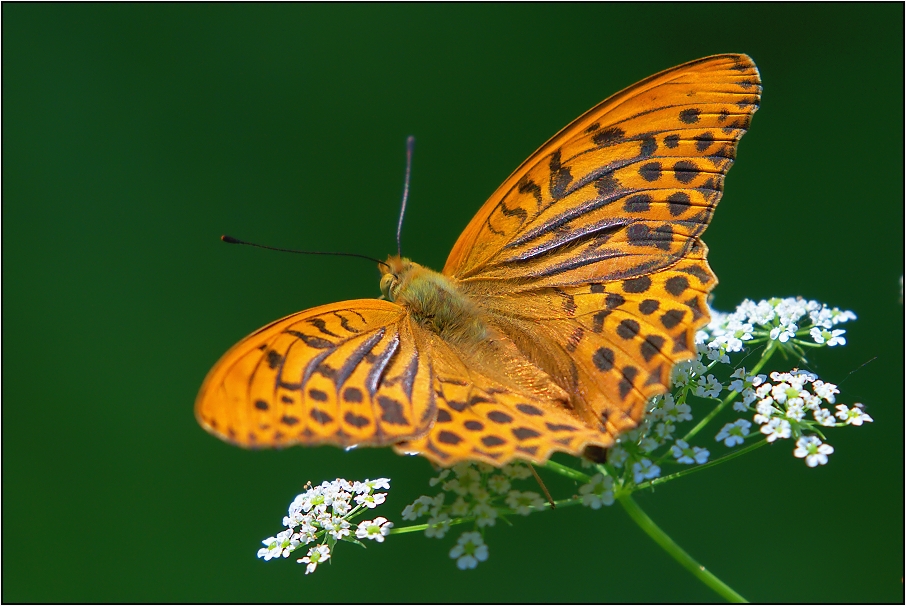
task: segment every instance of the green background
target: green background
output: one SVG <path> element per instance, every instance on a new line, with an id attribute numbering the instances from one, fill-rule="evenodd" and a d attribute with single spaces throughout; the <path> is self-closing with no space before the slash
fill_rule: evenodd
<path id="1" fill-rule="evenodd" d="M 222 233 L 277 246 L 357 252 L 382 257 L 393 250 L 407 134 L 418 138 L 403 244 L 405 254 L 438 270 L 461 229 L 497 185 L 550 135 L 606 96 L 655 72 L 711 53 L 746 52 L 761 68 L 765 94 L 706 239 L 720 281 L 714 305 L 730 310 L 744 298 L 800 295 L 857 312 L 845 348 L 815 353 L 810 368 L 841 386 L 843 402 L 864 401 L 875 424 L 830 432 L 836 451 L 824 468 L 808 469 L 785 442 L 638 497 L 638 501 L 671 536 L 744 596 L 759 601 L 903 602 L 903 310 L 899 278 L 903 273 L 903 4 L 564 5 L 72 5 L 2 4 L 3 601 L 267 601 L 552 601 L 698 601 L 716 598 L 636 529 L 621 509 L 572 508 L 500 524 L 487 533 L 492 557 L 473 571 L 459 572 L 447 554 L 456 534 L 438 542 L 409 534 L 365 550 L 342 545 L 331 565 L 306 578 L 293 560 L 265 563 L 254 558 L 260 540 L 278 530 L 287 505 L 307 480 L 390 476 L 393 489 L 382 514 L 398 521 L 402 506 L 428 490 L 429 463 L 379 450 L 300 449 L 251 453 L 223 444 L 197 427 L 192 400 L 206 372 L 232 343 L 268 321 L 314 305 L 379 293 L 374 265 L 351 259 L 296 256 L 225 246 L 217 240 Z M 576 487 L 552 479 L 552 489 L 566 495 Z"/>

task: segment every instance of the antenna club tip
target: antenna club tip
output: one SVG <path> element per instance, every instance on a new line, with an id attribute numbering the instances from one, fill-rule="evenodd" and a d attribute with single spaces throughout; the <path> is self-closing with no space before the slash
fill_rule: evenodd
<path id="1" fill-rule="evenodd" d="M 228 235 L 223 235 L 219 238 L 224 242 L 234 244 L 240 244 L 241 242 L 239 240 Z"/>
<path id="2" fill-rule="evenodd" d="M 406 140 L 407 147 L 411 149 L 413 147 L 414 147 L 415 142 L 415 138 L 413 135 L 409 135 Z"/>

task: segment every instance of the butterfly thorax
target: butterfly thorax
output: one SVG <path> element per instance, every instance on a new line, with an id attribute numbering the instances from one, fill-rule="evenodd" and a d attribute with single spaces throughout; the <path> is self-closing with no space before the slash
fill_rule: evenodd
<path id="1" fill-rule="evenodd" d="M 488 336 L 488 328 L 481 319 L 479 310 L 469 298 L 464 295 L 448 277 L 399 256 L 390 256 L 387 261 L 387 266 L 382 265 L 381 289 L 385 298 L 408 309 L 412 319 L 447 342 L 455 344 L 472 344 L 480 342 Z"/>

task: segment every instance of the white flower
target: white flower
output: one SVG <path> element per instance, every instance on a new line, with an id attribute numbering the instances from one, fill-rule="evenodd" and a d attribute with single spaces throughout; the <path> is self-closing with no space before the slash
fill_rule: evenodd
<path id="1" fill-rule="evenodd" d="M 451 472 L 451 470 L 447 468 L 442 470 L 439 475 L 435 478 L 431 478 L 429 481 L 429 485 L 432 487 L 436 486 L 439 483 L 444 481 L 448 477 Z"/>
<path id="2" fill-rule="evenodd" d="M 269 537 L 261 542 L 266 546 L 259 549 L 257 553 L 257 557 L 262 558 L 266 561 L 278 557 L 282 554 L 283 548 L 278 541 L 276 537 Z"/>
<path id="3" fill-rule="evenodd" d="M 344 516 L 350 511 L 351 507 L 349 500 L 345 499 L 334 499 L 332 504 L 332 508 L 334 515 L 340 516 Z M 347 494 L 346 492 L 347 496 L 352 496 Z"/>
<path id="4" fill-rule="evenodd" d="M 780 438 L 785 439 L 791 437 L 791 425 L 787 420 L 777 417 L 770 419 L 768 424 L 762 426 L 760 431 L 767 435 L 767 441 L 772 442 Z"/>
<path id="5" fill-rule="evenodd" d="M 505 501 L 508 507 L 512 509 L 519 515 L 528 515 L 536 510 L 541 510 L 546 502 L 538 493 L 532 492 L 522 492 L 514 490 L 510 491 Z"/>
<path id="6" fill-rule="evenodd" d="M 614 501 L 613 486 L 613 478 L 599 473 L 594 476 L 585 484 L 579 488 L 579 494 L 582 495 L 581 500 L 583 505 L 595 509 L 600 509 L 602 505 L 612 505 Z"/>
<path id="7" fill-rule="evenodd" d="M 800 398 L 793 398 L 787 401 L 786 412 L 786 417 L 791 420 L 800 421 L 805 415 L 805 410 L 803 404 L 803 400 Z"/>
<path id="8" fill-rule="evenodd" d="M 498 494 L 505 494 L 509 491 L 511 486 L 510 482 L 505 475 L 495 474 L 488 479 L 487 486 L 493 491 Z"/>
<path id="9" fill-rule="evenodd" d="M 313 542 L 316 538 L 319 529 L 311 523 L 314 520 L 305 520 L 298 527 L 296 535 L 294 535 L 301 543 L 306 544 Z"/>
<path id="10" fill-rule="evenodd" d="M 671 376 L 671 384 L 675 387 L 682 387 L 689 383 L 691 376 L 691 362 L 681 362 L 674 365 Z"/>
<path id="11" fill-rule="evenodd" d="M 816 327 L 814 327 L 810 330 L 810 334 L 815 341 L 817 343 L 821 344 L 826 342 L 827 346 L 846 345 L 846 339 L 842 336 L 847 331 L 840 329 L 828 330 Z"/>
<path id="12" fill-rule="evenodd" d="M 794 324 L 787 327 L 773 327 L 769 334 L 770 339 L 780 341 L 781 343 L 785 343 L 791 338 L 795 336 L 795 331 L 797 328 Z"/>
<path id="13" fill-rule="evenodd" d="M 383 517 L 378 517 L 373 520 L 367 520 L 360 522 L 356 530 L 356 537 L 359 539 L 365 538 L 382 542 L 389 533 L 394 524 Z"/>
<path id="14" fill-rule="evenodd" d="M 710 454 L 705 448 L 695 447 L 690 448 L 688 444 L 683 440 L 677 440 L 671 448 L 672 453 L 679 463 L 688 464 L 696 463 L 701 464 L 706 463 Z"/>
<path id="15" fill-rule="evenodd" d="M 491 494 L 487 490 L 480 486 L 478 486 L 472 489 L 472 498 L 475 503 L 488 503 L 491 498 Z"/>
<path id="16" fill-rule="evenodd" d="M 476 522 L 479 527 L 493 526 L 496 522 L 498 512 L 496 508 L 486 503 L 479 503 L 473 507 L 473 513 L 476 517 Z"/>
<path id="17" fill-rule="evenodd" d="M 315 571 L 318 565 L 330 558 L 330 551 L 328 545 L 319 545 L 310 549 L 307 556 L 297 560 L 298 563 L 303 563 L 307 564 L 306 569 L 306 574 L 309 574 Z"/>
<path id="18" fill-rule="evenodd" d="M 755 408 L 757 413 L 754 420 L 759 424 L 767 423 L 772 418 L 776 411 L 773 398 L 767 397 L 757 403 Z"/>
<path id="19" fill-rule="evenodd" d="M 441 492 L 436 495 L 431 501 L 431 508 L 429 512 L 432 516 L 436 515 L 443 507 L 446 495 L 446 493 Z"/>
<path id="20" fill-rule="evenodd" d="M 325 522 L 323 526 L 335 539 L 339 540 L 350 534 L 350 524 L 345 519 L 339 518 L 331 518 L 330 520 Z"/>
<path id="21" fill-rule="evenodd" d="M 706 377 L 704 382 L 700 382 L 696 387 L 694 392 L 698 397 L 713 398 L 717 398 L 721 392 L 723 388 L 722 384 L 712 375 L 710 374 Z"/>
<path id="22" fill-rule="evenodd" d="M 402 518 L 405 520 L 410 521 L 427 514 L 434 503 L 432 498 L 424 495 L 422 495 L 411 504 L 406 506 L 402 512 Z"/>
<path id="23" fill-rule="evenodd" d="M 825 383 L 824 381 L 816 380 L 812 385 L 812 389 L 817 396 L 832 404 L 835 402 L 835 395 L 840 393 L 835 384 L 829 383 Z"/>
<path id="24" fill-rule="evenodd" d="M 361 494 L 356 496 L 355 499 L 356 503 L 372 509 L 386 501 L 386 493 L 374 493 L 372 494 Z"/>
<path id="25" fill-rule="evenodd" d="M 472 505 L 468 502 L 460 495 L 454 502 L 451 506 L 450 511 L 454 516 L 460 517 L 464 517 L 468 515 L 471 510 Z"/>
<path id="26" fill-rule="evenodd" d="M 635 464 L 634 462 L 632 469 L 635 484 L 640 484 L 643 480 L 657 478 L 660 474 L 660 467 L 654 464 L 649 459 L 645 458 Z"/>
<path id="27" fill-rule="evenodd" d="M 474 531 L 463 533 L 459 538 L 456 544 L 449 553 L 450 557 L 457 560 L 457 567 L 462 570 L 475 568 L 479 562 L 487 561 L 488 557 L 488 549 L 484 542 L 480 533 Z"/>
<path id="28" fill-rule="evenodd" d="M 390 486 L 389 487 L 390 478 L 379 478 L 374 480 L 365 480 L 365 484 L 372 490 L 389 490 Z"/>
<path id="29" fill-rule="evenodd" d="M 828 460 L 828 455 L 834 452 L 833 447 L 827 444 L 823 444 L 816 436 L 802 436 L 796 443 L 797 447 L 794 451 L 794 456 L 798 458 L 805 458 L 806 466 L 813 467 L 826 464 Z"/>
<path id="30" fill-rule="evenodd" d="M 659 442 L 651 436 L 647 436 L 640 441 L 639 445 L 639 449 L 642 453 L 647 454 L 655 450 L 660 446 L 660 442 Z"/>
<path id="31" fill-rule="evenodd" d="M 622 468 L 629 456 L 629 453 L 621 446 L 617 445 L 612 447 L 609 452 L 607 460 L 612 465 L 617 468 Z"/>
<path id="32" fill-rule="evenodd" d="M 836 416 L 847 424 L 860 426 L 865 422 L 873 422 L 872 418 L 862 410 L 861 404 L 855 404 L 853 408 L 849 409 L 846 405 L 836 405 L 837 412 Z"/>
<path id="33" fill-rule="evenodd" d="M 664 440 L 668 439 L 673 432 L 677 429 L 673 423 L 662 423 L 655 424 L 654 433 L 659 439 Z"/>
<path id="34" fill-rule="evenodd" d="M 461 463 L 456 465 L 452 468 L 457 477 L 447 482 L 443 486 L 444 490 L 456 493 L 463 496 L 481 488 L 481 475 L 478 470 L 473 467 L 468 463 Z"/>
<path id="35" fill-rule="evenodd" d="M 718 361 L 725 364 L 731 363 L 729 357 L 726 353 L 725 345 L 716 341 L 709 344 L 705 352 L 705 356 L 712 361 Z"/>
<path id="36" fill-rule="evenodd" d="M 428 527 L 424 533 L 427 538 L 443 538 L 448 530 L 450 525 L 450 519 L 448 514 L 444 513 L 441 513 L 428 519 Z"/>
<path id="37" fill-rule="evenodd" d="M 798 390 L 794 389 L 787 382 L 781 382 L 773 387 L 771 390 L 771 396 L 778 404 L 784 404 L 791 393 L 797 395 L 798 395 Z"/>
<path id="38" fill-rule="evenodd" d="M 738 419 L 736 422 L 725 424 L 715 438 L 718 442 L 723 441 L 728 448 L 743 443 L 745 437 L 749 434 L 749 430 L 752 424 L 748 421 L 744 419 Z"/>
<path id="39" fill-rule="evenodd" d="M 813 411 L 813 415 L 816 421 L 823 426 L 831 427 L 836 425 L 834 418 L 830 411 L 824 408 L 819 408 Z"/>
<path id="40" fill-rule="evenodd" d="M 663 409 L 665 419 L 671 419 L 675 422 L 680 422 L 692 420 L 691 410 L 691 406 L 685 403 L 680 404 L 676 404 L 671 394 L 671 398 L 665 398 Z"/>

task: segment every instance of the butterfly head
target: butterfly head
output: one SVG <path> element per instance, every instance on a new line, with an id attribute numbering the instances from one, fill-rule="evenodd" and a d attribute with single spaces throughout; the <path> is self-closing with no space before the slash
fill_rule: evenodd
<path id="1" fill-rule="evenodd" d="M 380 287 L 383 297 L 387 300 L 392 301 L 396 301 L 398 297 L 400 288 L 404 281 L 404 277 L 409 273 L 416 264 L 405 258 L 398 256 L 390 255 L 385 264 L 378 265 L 382 275 L 380 283 Z"/>

